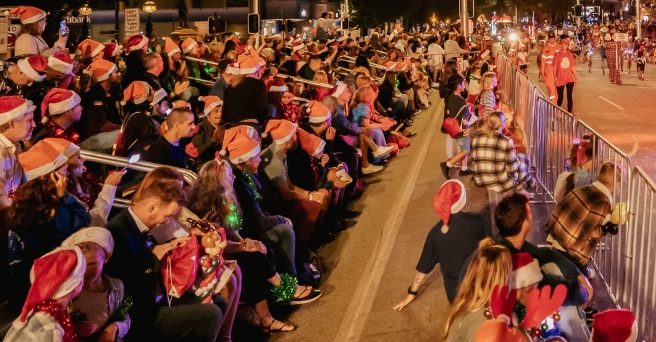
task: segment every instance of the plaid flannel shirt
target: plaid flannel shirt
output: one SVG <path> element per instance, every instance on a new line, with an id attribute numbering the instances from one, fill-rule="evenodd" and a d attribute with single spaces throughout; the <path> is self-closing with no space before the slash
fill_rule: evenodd
<path id="1" fill-rule="evenodd" d="M 518 181 L 519 161 L 515 152 L 513 143 L 511 139 L 498 132 L 494 132 L 491 137 L 483 132 L 478 132 L 472 139 L 470 156 L 472 160 L 472 169 L 474 173 L 473 177 L 476 185 L 501 193 L 505 193 L 514 190 Z"/>
<path id="2" fill-rule="evenodd" d="M 64 334 L 62 327 L 56 321 L 53 317 L 46 313 L 40 312 L 36 312 L 28 316 L 26 324 L 22 329 L 17 329 L 12 326 L 5 337 L 3 341 L 28 341 L 51 342 L 57 342 L 62 341 Z"/>
<path id="3" fill-rule="evenodd" d="M 586 264 L 595 250 L 597 244 L 603 235 L 602 226 L 609 221 L 613 199 L 609 189 L 598 181 L 590 185 L 572 190 L 555 208 L 547 224 L 547 233 L 552 237 L 548 239 L 554 239 L 567 253 L 578 261 L 582 266 Z"/>

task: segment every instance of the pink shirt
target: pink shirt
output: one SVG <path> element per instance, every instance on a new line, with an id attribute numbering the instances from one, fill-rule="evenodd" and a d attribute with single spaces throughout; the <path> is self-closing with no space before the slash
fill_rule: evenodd
<path id="1" fill-rule="evenodd" d="M 575 82 L 574 67 L 575 69 L 575 60 L 573 54 L 569 51 L 563 51 L 561 50 L 555 55 L 553 64 L 555 69 L 556 79 L 556 86 L 563 86 L 569 83 Z"/>

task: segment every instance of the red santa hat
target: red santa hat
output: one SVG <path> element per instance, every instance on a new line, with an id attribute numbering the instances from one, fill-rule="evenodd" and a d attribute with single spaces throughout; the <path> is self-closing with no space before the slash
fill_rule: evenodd
<path id="1" fill-rule="evenodd" d="M 321 123 L 327 120 L 331 117 L 331 113 L 329 108 L 322 103 L 317 101 L 312 101 L 306 106 L 306 111 L 309 115 L 309 123 Z"/>
<path id="2" fill-rule="evenodd" d="M 542 280 L 542 275 L 538 261 L 532 257 L 529 253 L 524 252 L 512 253 L 513 269 L 510 280 L 510 285 L 511 289 L 519 289 L 534 285 Z"/>
<path id="3" fill-rule="evenodd" d="M 133 51 L 142 50 L 146 47 L 148 46 L 149 40 L 146 36 L 139 34 L 135 34 L 128 39 L 127 44 L 127 48 L 129 52 Z"/>
<path id="4" fill-rule="evenodd" d="M 103 59 L 107 60 L 111 60 L 114 57 L 120 54 L 122 50 L 122 45 L 115 43 L 110 43 L 108 44 L 104 44 L 103 57 Z"/>
<path id="5" fill-rule="evenodd" d="M 288 120 L 280 119 L 270 119 L 268 122 L 264 132 L 262 136 L 266 138 L 270 134 L 273 140 L 277 144 L 283 144 L 290 140 L 297 131 L 297 124 L 292 122 Z"/>
<path id="6" fill-rule="evenodd" d="M 162 100 L 168 97 L 168 94 L 166 90 L 167 89 L 161 88 L 156 91 L 155 91 L 152 102 L 151 101 L 151 106 L 155 104 L 159 104 Z"/>
<path id="7" fill-rule="evenodd" d="M 478 327 L 474 336 L 474 342 L 528 342 L 530 341 L 526 335 L 521 331 L 518 328 L 509 326 L 507 320 L 502 318 L 499 318 L 485 321 Z"/>
<path id="8" fill-rule="evenodd" d="M 45 57 L 37 55 L 33 55 L 26 58 L 20 59 L 17 63 L 17 65 L 21 71 L 25 74 L 32 80 L 36 82 L 40 82 L 44 80 L 48 65 L 48 61 Z"/>
<path id="9" fill-rule="evenodd" d="M 282 78 L 275 78 L 267 83 L 267 92 L 287 92 L 288 88 L 285 82 Z"/>
<path id="10" fill-rule="evenodd" d="M 0 98 L 0 126 L 4 125 L 10 121 L 17 120 L 21 119 L 24 115 L 28 113 L 33 112 L 36 108 L 30 100 L 27 100 L 20 96 L 4 96 Z"/>
<path id="11" fill-rule="evenodd" d="M 81 243 L 90 242 L 96 243 L 105 251 L 108 256 L 112 254 L 114 246 L 114 241 L 110 231 L 103 227 L 87 227 L 79 230 L 63 241 L 61 245 L 63 247 L 71 247 Z"/>
<path id="12" fill-rule="evenodd" d="M 395 70 L 397 67 L 397 63 L 392 61 L 386 61 L 384 65 L 387 70 L 390 71 L 395 71 Z"/>
<path id="13" fill-rule="evenodd" d="M 164 37 L 165 43 L 165 52 L 169 55 L 167 56 L 172 56 L 177 53 L 180 53 L 181 51 L 177 44 L 170 38 L 168 37 Z"/>
<path id="14" fill-rule="evenodd" d="M 591 342 L 632 342 L 636 341 L 638 328 L 635 315 L 630 310 L 622 309 L 610 309 L 593 315 L 593 328 L 591 338 Z"/>
<path id="15" fill-rule="evenodd" d="M 53 147 L 66 158 L 68 159 L 70 158 L 80 151 L 79 146 L 68 140 L 61 138 L 46 138 L 42 140 L 49 144 Z"/>
<path id="16" fill-rule="evenodd" d="M 197 98 L 199 99 L 199 100 L 204 102 L 205 104 L 203 112 L 204 116 L 208 115 L 212 110 L 219 106 L 223 106 L 223 100 L 217 96 L 205 96 Z"/>
<path id="17" fill-rule="evenodd" d="M 105 46 L 102 44 L 92 39 L 88 38 L 78 44 L 77 49 L 81 51 L 82 58 L 92 58 L 103 52 L 104 52 Z"/>
<path id="18" fill-rule="evenodd" d="M 69 155 L 76 147 L 79 152 L 79 147 L 69 142 L 69 144 L 66 149 L 57 146 L 56 144 L 63 144 L 62 142 L 52 143 L 47 141 L 50 139 L 58 139 L 56 138 L 47 138 L 38 142 L 27 151 L 19 154 L 18 159 L 25 172 L 27 179 L 31 180 L 55 171 L 67 163 L 69 158 L 63 153 L 70 148 Z"/>
<path id="19" fill-rule="evenodd" d="M 60 247 L 35 260 L 30 272 L 30 280 L 32 283 L 20 315 L 12 324 L 15 329 L 22 329 L 26 324 L 28 317 L 37 305 L 49 299 L 55 299 L 63 297 L 69 294 L 79 287 L 84 282 L 84 275 L 86 268 L 86 261 L 79 247 L 75 246 L 69 247 Z"/>
<path id="20" fill-rule="evenodd" d="M 51 69 L 60 72 L 64 74 L 72 74 L 73 64 L 69 54 L 62 52 L 57 52 L 49 57 L 48 56 L 48 61 L 47 66 Z"/>
<path id="21" fill-rule="evenodd" d="M 111 74 L 116 70 L 116 65 L 108 60 L 102 59 L 103 60 L 98 60 L 91 63 L 86 70 L 86 72 L 91 73 L 96 81 L 97 82 L 101 82 L 108 79 Z"/>
<path id="22" fill-rule="evenodd" d="M 305 44 L 301 41 L 297 41 L 295 40 L 292 46 L 292 54 L 293 54 L 302 49 L 306 47 Z"/>
<path id="23" fill-rule="evenodd" d="M 267 64 L 263 59 L 258 56 L 254 55 L 239 55 L 237 61 L 232 63 L 227 66 L 225 72 L 229 74 L 238 75 L 250 75 L 256 73 L 262 66 Z"/>
<path id="24" fill-rule="evenodd" d="M 198 46 L 198 43 L 192 38 L 187 38 L 182 42 L 181 46 L 183 54 L 184 53 L 189 53 L 194 47 Z"/>
<path id="25" fill-rule="evenodd" d="M 38 8 L 30 6 L 20 6 L 10 11 L 10 14 L 18 15 L 20 16 L 20 20 L 22 24 L 28 24 L 38 22 L 46 17 L 46 12 Z"/>
<path id="26" fill-rule="evenodd" d="M 332 94 L 335 98 L 339 98 L 339 96 L 341 96 L 348 87 L 347 84 L 342 82 L 334 88 L 334 90 Z"/>
<path id="27" fill-rule="evenodd" d="M 41 104 L 41 113 L 44 115 L 50 116 L 63 113 L 79 105 L 81 100 L 79 95 L 73 91 L 60 88 L 53 88 L 45 96 Z"/>
<path id="28" fill-rule="evenodd" d="M 136 105 L 143 103 L 147 100 L 152 90 L 151 86 L 147 82 L 141 81 L 133 81 L 124 91 L 124 97 L 122 103 L 123 105 L 129 101 Z"/>
<path id="29" fill-rule="evenodd" d="M 439 189 L 433 199 L 433 205 L 434 209 L 443 222 L 443 225 L 441 229 L 442 233 L 446 234 L 448 232 L 450 219 L 451 214 L 459 213 L 466 204 L 466 193 L 464 184 L 458 180 L 448 180 Z"/>
<path id="30" fill-rule="evenodd" d="M 313 134 L 309 133 L 302 129 L 297 130 L 300 145 L 303 150 L 309 155 L 313 157 L 318 157 L 323 153 L 325 146 L 325 141 L 319 137 Z"/>
<path id="31" fill-rule="evenodd" d="M 225 131 L 223 143 L 223 150 L 220 151 L 220 155 L 225 156 L 227 154 L 229 159 L 232 164 L 239 164 L 245 162 L 258 155 L 261 150 L 259 141 L 255 138 L 257 134 L 255 130 L 252 126 L 244 125 L 239 125 Z"/>

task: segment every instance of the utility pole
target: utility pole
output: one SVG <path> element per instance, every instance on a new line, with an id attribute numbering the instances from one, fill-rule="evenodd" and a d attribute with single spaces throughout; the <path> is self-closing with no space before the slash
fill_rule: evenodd
<path id="1" fill-rule="evenodd" d="M 641 5 L 640 0 L 636 0 L 636 36 L 637 38 L 641 38 L 641 16 L 640 9 Z"/>
<path id="2" fill-rule="evenodd" d="M 469 32 L 468 25 L 468 7 L 467 0 L 460 0 L 460 7 L 461 11 L 460 14 L 461 26 L 461 30 L 462 34 L 466 37 L 468 37 Z"/>

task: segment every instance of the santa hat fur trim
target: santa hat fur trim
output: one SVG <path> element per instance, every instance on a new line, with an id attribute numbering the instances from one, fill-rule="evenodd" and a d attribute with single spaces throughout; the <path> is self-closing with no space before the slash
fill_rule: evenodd
<path id="1" fill-rule="evenodd" d="M 31 57 L 24 58 L 18 61 L 17 65 L 22 72 L 26 74 L 29 78 L 36 82 L 42 82 L 45 78 L 45 74 L 47 70 L 48 61 L 45 57 L 39 56 L 29 56 Z"/>
<path id="2" fill-rule="evenodd" d="M 30 112 L 34 112 L 36 108 L 30 100 L 27 100 L 19 96 L 7 96 L 3 97 L 0 97 L 0 126 L 4 125 L 10 121 L 17 120 L 21 119 L 24 115 Z"/>
<path id="3" fill-rule="evenodd" d="M 79 230 L 70 236 L 62 242 L 61 246 L 64 247 L 74 246 L 81 243 L 88 242 L 92 242 L 98 244 L 105 251 L 108 256 L 112 254 L 114 246 L 114 240 L 109 230 L 103 227 L 87 227 Z"/>
<path id="4" fill-rule="evenodd" d="M 68 54 L 62 52 L 58 52 L 48 57 L 48 62 L 47 66 L 52 69 L 56 71 L 60 72 L 64 74 L 72 74 L 73 64 Z"/>
<path id="5" fill-rule="evenodd" d="M 542 280 L 542 275 L 538 261 L 532 257 L 529 253 L 523 252 L 516 253 L 513 253 L 512 257 L 513 265 L 513 269 L 510 280 L 510 285 L 511 289 L 519 289 L 536 284 Z"/>
<path id="6" fill-rule="evenodd" d="M 230 162 L 235 165 L 245 162 L 259 154 L 261 150 L 259 141 L 257 139 L 257 133 L 253 127 L 246 125 L 240 125 L 229 129 L 225 131 L 223 143 L 223 150 L 220 151 L 220 155 L 225 156 L 227 151 Z"/>
<path id="7" fill-rule="evenodd" d="M 205 96 L 197 98 L 199 99 L 199 100 L 204 102 L 205 104 L 203 112 L 203 116 L 207 116 L 214 109 L 219 106 L 223 106 L 223 100 L 217 96 Z"/>

